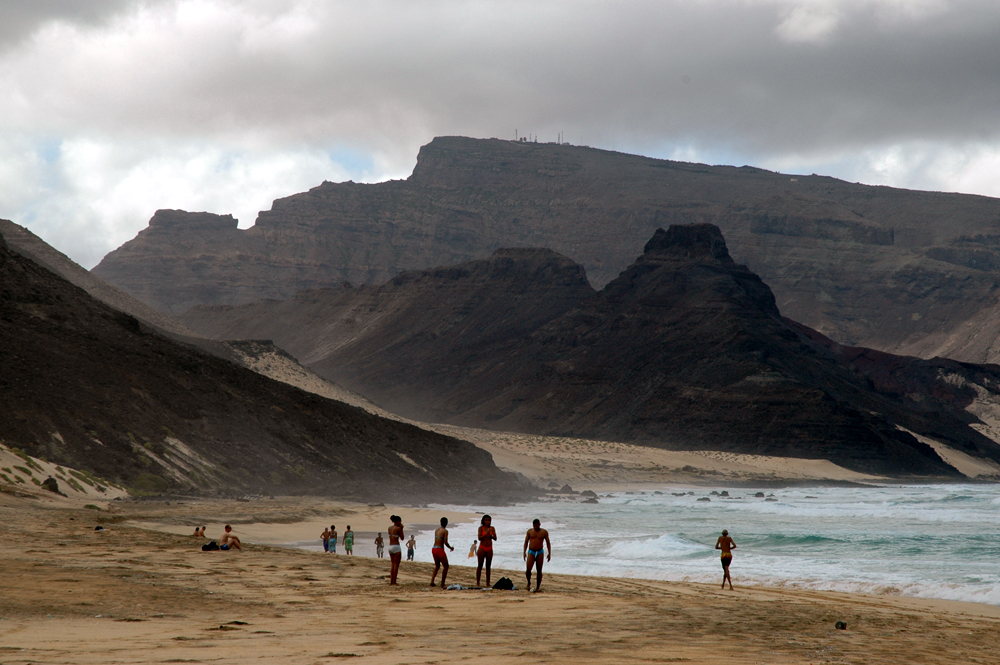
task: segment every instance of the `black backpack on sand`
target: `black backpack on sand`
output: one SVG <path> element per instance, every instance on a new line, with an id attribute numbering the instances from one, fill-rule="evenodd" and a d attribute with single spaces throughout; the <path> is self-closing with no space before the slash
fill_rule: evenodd
<path id="1" fill-rule="evenodd" d="M 513 583 L 508 577 L 502 577 L 491 587 L 495 590 L 511 590 L 515 587 Z"/>
<path id="2" fill-rule="evenodd" d="M 220 550 L 220 548 L 214 540 L 207 543 L 202 546 L 202 551 L 213 551 Z"/>

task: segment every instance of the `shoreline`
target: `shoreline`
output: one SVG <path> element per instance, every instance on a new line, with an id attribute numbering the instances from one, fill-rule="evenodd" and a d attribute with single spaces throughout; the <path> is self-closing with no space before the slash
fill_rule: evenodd
<path id="1" fill-rule="evenodd" d="M 749 663 L 862 662 L 877 664 L 908 663 L 991 662 L 1000 607 L 961 602 L 737 585 L 735 591 L 721 591 L 714 585 L 546 573 L 542 593 L 442 590 L 428 586 L 431 564 L 403 561 L 399 588 L 387 586 L 389 561 L 362 556 L 329 558 L 313 552 L 250 544 L 244 552 L 201 552 L 193 538 L 128 526 L 126 522 L 150 518 L 147 502 L 125 502 L 113 513 L 40 505 L 34 501 L 0 494 L 0 514 L 7 536 L 0 540 L 0 556 L 5 561 L 4 592 L 0 597 L 0 653 L 5 663 L 208 662 L 234 664 L 254 660 L 312 665 L 347 658 L 356 663 L 489 663 L 531 655 L 537 661 L 561 664 L 621 662 Z M 153 511 L 155 517 L 177 509 L 178 519 L 190 519 L 191 507 L 170 502 Z M 455 567 L 448 581 L 468 584 L 475 574 L 469 568 Z M 524 571 L 494 569 L 494 580 L 504 573 L 522 588 Z M 95 533 L 93 523 L 102 517 L 108 530 Z M 835 621 L 846 621 L 848 630 L 836 630 Z M 230 503 L 202 507 L 225 510 Z"/>

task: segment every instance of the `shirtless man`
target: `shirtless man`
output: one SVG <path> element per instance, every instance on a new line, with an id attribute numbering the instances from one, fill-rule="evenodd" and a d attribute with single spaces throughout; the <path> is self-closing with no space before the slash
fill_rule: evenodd
<path id="1" fill-rule="evenodd" d="M 396 585 L 399 567 L 402 559 L 402 554 L 401 541 L 404 537 L 403 527 L 400 516 L 393 515 L 390 518 L 393 524 L 388 528 L 389 542 L 388 551 L 391 562 L 390 585 Z"/>
<path id="2" fill-rule="evenodd" d="M 197 538 L 204 538 L 206 537 L 204 533 L 205 527 L 196 527 L 192 537 Z"/>
<path id="3" fill-rule="evenodd" d="M 233 528 L 227 524 L 224 528 L 225 533 L 220 540 L 220 549 L 225 550 L 235 549 L 238 550 L 242 550 L 241 542 L 239 538 L 231 533 Z"/>
<path id="4" fill-rule="evenodd" d="M 374 542 L 376 546 L 376 553 L 378 558 L 383 558 L 384 546 L 384 541 L 381 533 L 379 532 Z"/>
<path id="5" fill-rule="evenodd" d="M 454 548 L 448 541 L 449 532 L 446 527 L 448 523 L 447 517 L 442 517 L 440 521 L 441 526 L 435 530 L 435 534 L 434 545 L 431 550 L 435 565 L 430 585 L 435 586 L 435 579 L 439 569 L 443 568 L 441 580 L 441 588 L 444 589 L 446 578 L 449 568 L 448 558 L 444 548 L 447 547 L 454 552 Z"/>
<path id="6" fill-rule="evenodd" d="M 329 552 L 330 529 L 324 529 L 323 533 L 321 534 L 321 538 L 323 545 L 324 552 Z"/>
<path id="7" fill-rule="evenodd" d="M 526 563 L 526 572 L 527 584 L 530 591 L 533 566 L 537 572 L 537 578 L 535 592 L 539 592 L 542 580 L 543 558 L 547 551 L 547 560 L 551 561 L 551 546 L 547 530 L 540 528 L 540 519 L 534 519 L 532 528 L 527 531 L 523 549 L 523 556 Z"/>
<path id="8" fill-rule="evenodd" d="M 721 550 L 721 563 L 724 572 L 724 576 L 721 588 L 724 589 L 727 579 L 731 590 L 733 589 L 729 569 L 732 559 L 732 554 L 731 550 L 736 548 L 736 545 L 732 538 L 728 536 L 728 531 L 724 529 L 721 536 L 718 539 L 715 548 L 717 550 Z"/>
<path id="9" fill-rule="evenodd" d="M 335 525 L 331 525 L 330 530 L 331 533 L 330 538 L 330 544 L 329 553 L 336 554 L 338 535 Z"/>
<path id="10" fill-rule="evenodd" d="M 416 543 L 415 536 L 411 536 L 411 539 L 406 543 L 407 549 L 407 560 L 411 562 L 414 558 Z"/>

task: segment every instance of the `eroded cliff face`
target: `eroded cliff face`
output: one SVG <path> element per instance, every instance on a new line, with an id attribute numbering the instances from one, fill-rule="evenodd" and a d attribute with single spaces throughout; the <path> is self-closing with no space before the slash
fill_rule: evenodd
<path id="1" fill-rule="evenodd" d="M 237 307 L 203 307 L 188 312 L 181 321 L 202 334 L 223 337 L 270 337 L 325 377 L 362 394 L 391 411 L 414 419 L 508 431 L 632 442 L 659 447 L 712 450 L 830 460 L 856 471 L 893 475 L 951 475 L 956 473 L 928 446 L 900 427 L 979 458 L 1000 459 L 1000 446 L 972 426 L 982 422 L 968 410 L 981 390 L 1000 395 L 1000 368 L 935 363 L 863 349 L 841 347 L 812 330 L 783 318 L 767 285 L 747 267 L 733 261 L 718 227 L 701 223 L 655 231 L 631 266 L 597 293 L 586 284 L 581 267 L 548 250 L 502 250 L 488 260 L 405 274 L 380 287 L 352 287 L 304 292 L 287 301 L 262 301 Z"/>
<path id="2" fill-rule="evenodd" d="M 994 358 L 996 345 L 969 342 L 970 331 L 985 328 L 975 315 L 986 308 L 999 308 L 1000 201 L 983 197 L 871 187 L 819 176 L 789 176 L 748 167 L 720 167 L 666 161 L 573 146 L 443 137 L 422 148 L 411 178 L 377 184 L 329 183 L 275 202 L 250 229 L 239 231 L 230 217 L 159 210 L 146 231 L 107 256 L 93 272 L 163 312 L 180 313 L 194 305 L 239 304 L 263 298 L 287 299 L 301 289 L 384 282 L 401 272 L 485 258 L 500 247 L 526 246 L 551 248 L 584 266 L 594 286 L 601 287 L 626 269 L 656 228 L 672 224 L 715 223 L 725 233 L 731 253 L 772 285 L 780 311 L 844 343 L 929 355 L 943 350 L 975 362 Z"/>
<path id="3" fill-rule="evenodd" d="M 311 493 L 366 499 L 501 501 L 526 491 L 516 478 L 497 469 L 488 454 L 468 443 L 374 416 L 360 409 L 299 390 L 150 331 L 131 316 L 107 306 L 45 268 L 10 250 L 0 237 L 0 441 L 56 463 L 67 464 L 143 492 L 198 492 L 214 494 Z"/>

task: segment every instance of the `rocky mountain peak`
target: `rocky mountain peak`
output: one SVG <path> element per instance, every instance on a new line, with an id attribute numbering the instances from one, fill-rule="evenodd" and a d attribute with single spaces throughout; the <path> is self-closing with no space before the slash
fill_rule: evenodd
<path id="1" fill-rule="evenodd" d="M 665 231 L 661 228 L 657 229 L 652 237 L 646 244 L 643 250 L 645 257 L 665 257 L 691 259 L 705 257 L 728 263 L 732 263 L 723 235 L 719 227 L 713 224 L 672 225 Z"/>
<path id="2" fill-rule="evenodd" d="M 186 226 L 195 227 L 202 229 L 212 229 L 225 230 L 237 228 L 238 222 L 231 214 L 223 215 L 205 212 L 190 212 L 182 210 L 166 209 L 159 209 L 155 213 L 149 222 L 149 227 L 167 227 L 174 228 Z"/>

